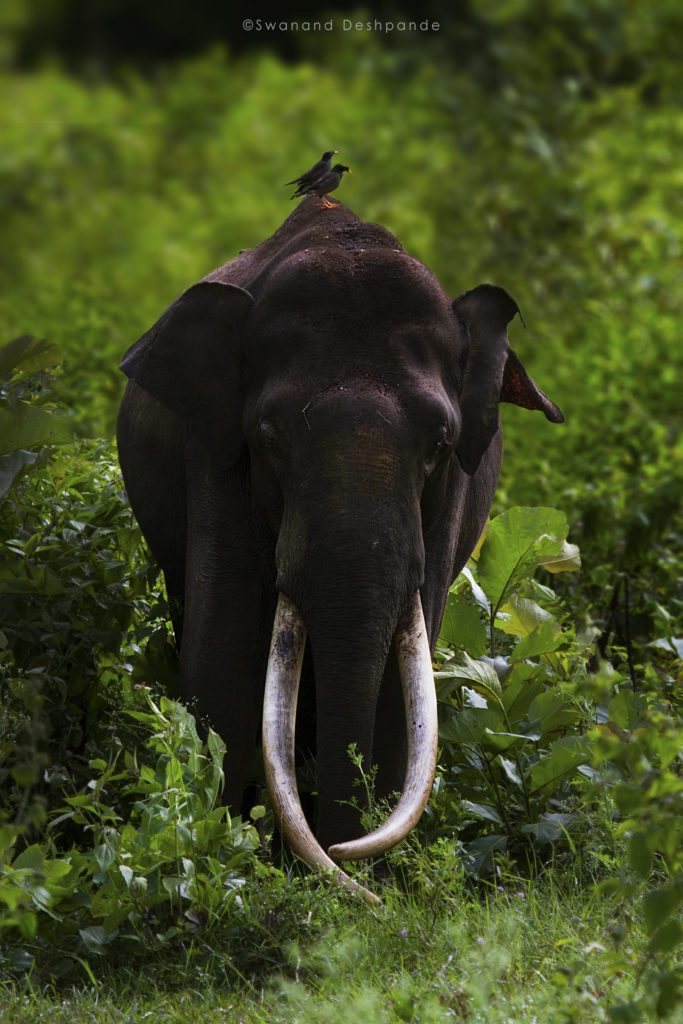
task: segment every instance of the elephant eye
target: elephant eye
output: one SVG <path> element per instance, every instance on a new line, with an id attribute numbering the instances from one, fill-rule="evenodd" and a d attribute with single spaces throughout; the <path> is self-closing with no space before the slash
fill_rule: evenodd
<path id="1" fill-rule="evenodd" d="M 449 439 L 448 429 L 446 425 L 442 425 L 435 436 L 434 435 L 428 449 L 425 464 L 427 472 L 430 473 L 434 468 L 437 462 L 444 451 L 452 445 Z"/>
<path id="2" fill-rule="evenodd" d="M 432 446 L 432 452 L 437 453 L 448 445 L 448 430 L 445 424 L 443 425 L 434 439 Z"/>
<path id="3" fill-rule="evenodd" d="M 275 450 L 279 450 L 280 444 L 277 432 L 270 421 L 263 419 L 258 425 L 258 436 L 260 441 L 269 448 Z"/>

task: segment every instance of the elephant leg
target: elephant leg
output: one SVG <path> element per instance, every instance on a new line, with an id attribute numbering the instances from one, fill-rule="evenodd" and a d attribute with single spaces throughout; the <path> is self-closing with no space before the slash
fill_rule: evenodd
<path id="1" fill-rule="evenodd" d="M 198 718 L 206 720 L 226 744 L 224 800 L 234 814 L 239 814 L 257 743 L 269 647 L 276 597 L 272 582 L 264 581 L 258 546 L 251 532 L 251 515 L 239 466 L 229 473 L 219 460 L 189 438 L 186 461 L 188 490 L 187 554 L 181 661 L 181 682 L 184 698 Z"/>
<path id="2" fill-rule="evenodd" d="M 256 749 L 261 716 L 269 640 L 269 634 L 264 622 L 261 582 L 251 576 L 195 582 L 187 588 L 184 618 L 184 637 L 181 655 L 181 674 L 183 698 L 201 723 L 210 725 L 221 737 L 226 745 L 224 801 L 235 815 L 241 813 L 243 796 Z"/>

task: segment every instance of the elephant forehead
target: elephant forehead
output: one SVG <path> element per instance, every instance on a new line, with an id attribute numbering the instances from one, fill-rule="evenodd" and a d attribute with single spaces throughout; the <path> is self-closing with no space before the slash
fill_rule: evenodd
<path id="1" fill-rule="evenodd" d="M 305 249 L 289 255 L 269 275 L 260 299 L 272 309 L 294 312 L 329 311 L 336 301 L 335 311 L 349 318 L 356 314 L 366 320 L 373 312 L 383 318 L 400 319 L 443 312 L 450 307 L 449 299 L 432 273 L 420 262 L 401 251 L 384 248 L 347 250 L 334 246 Z"/>

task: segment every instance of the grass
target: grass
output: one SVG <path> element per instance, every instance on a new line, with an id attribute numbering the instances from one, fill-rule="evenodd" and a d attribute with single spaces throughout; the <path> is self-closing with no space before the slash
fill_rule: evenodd
<path id="1" fill-rule="evenodd" d="M 413 897 L 389 884 L 383 910 L 372 911 L 310 879 L 277 880 L 261 890 L 257 909 L 250 894 L 244 925 L 217 936 L 209 945 L 199 934 L 185 947 L 184 956 L 145 958 L 106 966 L 100 975 L 84 979 L 84 987 L 65 990 L 7 988 L 0 1002 L 5 1020 L 14 1022 L 136 1022 L 144 1020 L 176 1022 L 321 1022 L 379 1024 L 396 1021 L 434 1022 L 464 1020 L 494 1024 L 513 1021 L 555 1021 L 580 1022 L 607 1019 L 606 1008 L 627 997 L 636 980 L 628 965 L 635 959 L 639 938 L 624 928 L 624 909 L 568 876 L 548 872 L 542 881 L 532 883 L 512 875 L 485 890 L 472 891 L 456 869 L 449 871 L 445 845 L 435 854 L 416 854 L 418 892 Z"/>

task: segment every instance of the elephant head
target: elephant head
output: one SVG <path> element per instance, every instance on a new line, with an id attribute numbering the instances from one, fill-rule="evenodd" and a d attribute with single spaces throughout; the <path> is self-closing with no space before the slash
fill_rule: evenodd
<path id="1" fill-rule="evenodd" d="M 499 402 L 513 402 L 560 423 L 562 414 L 529 377 L 508 343 L 507 326 L 519 309 L 504 289 L 483 284 L 452 302 L 427 268 L 406 254 L 392 236 L 340 207 L 321 216 L 318 200 L 310 199 L 266 242 L 186 291 L 123 359 L 123 372 L 175 417 L 172 446 L 186 466 L 187 501 L 193 503 L 193 466 L 202 479 L 228 480 L 240 516 L 241 558 L 261 568 L 261 591 L 277 596 L 263 711 L 264 754 L 270 795 L 288 841 L 309 864 L 332 865 L 324 846 L 339 860 L 378 854 L 400 840 L 418 820 L 430 792 L 436 757 L 436 707 L 430 662 L 449 585 L 470 554 L 488 516 L 500 462 Z M 301 810 L 294 773 L 294 728 L 298 680 L 307 636 L 315 678 L 319 813 L 316 839 Z M 356 769 L 347 756 L 353 742 L 367 765 L 378 760 L 380 792 L 402 791 L 388 822 L 370 836 L 362 836 L 358 810 L 350 805 Z M 133 457 L 121 451 L 126 483 L 134 477 Z M 214 706 L 226 698 L 226 684 L 216 679 Z M 192 601 L 194 583 L 187 578 L 184 599 Z M 245 598 L 244 618 L 259 613 Z M 184 633 L 183 648 L 196 640 Z M 216 535 L 215 546 L 231 541 Z M 205 485 L 202 501 L 212 503 Z"/>

